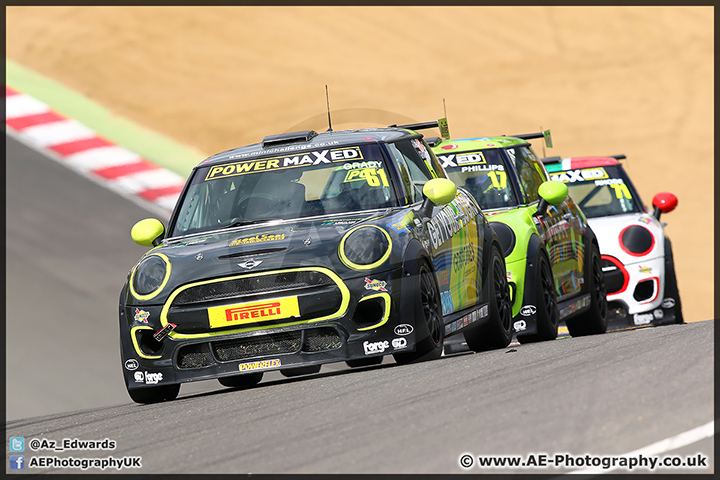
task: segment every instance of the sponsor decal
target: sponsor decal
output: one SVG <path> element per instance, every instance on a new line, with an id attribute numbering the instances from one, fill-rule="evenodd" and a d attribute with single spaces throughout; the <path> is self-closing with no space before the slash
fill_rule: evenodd
<path id="1" fill-rule="evenodd" d="M 303 244 L 306 246 L 310 246 L 312 242 L 312 239 L 309 237 L 303 241 Z"/>
<path id="2" fill-rule="evenodd" d="M 346 170 L 363 169 L 367 169 L 369 168 L 374 169 L 382 167 L 382 163 L 378 161 L 367 161 L 365 162 L 356 162 L 348 163 L 344 164 L 342 168 Z"/>
<path id="3" fill-rule="evenodd" d="M 252 244 L 271 241 L 284 240 L 286 235 L 283 233 L 281 234 L 265 234 L 239 238 L 232 241 L 228 246 L 231 247 L 235 246 Z"/>
<path id="4" fill-rule="evenodd" d="M 459 146 L 455 144 L 447 144 L 449 145 L 444 145 L 440 147 L 441 149 L 446 150 L 450 150 L 457 149 Z"/>
<path id="5" fill-rule="evenodd" d="M 253 259 L 248 259 L 248 260 L 242 263 L 238 263 L 238 266 L 249 270 L 261 264 L 263 260 L 257 261 Z"/>
<path id="6" fill-rule="evenodd" d="M 639 273 L 650 273 L 652 272 L 652 268 L 648 267 L 645 267 L 640 265 L 639 268 Z"/>
<path id="7" fill-rule="evenodd" d="M 651 313 L 642 313 L 638 314 L 634 314 L 633 317 L 633 321 L 634 325 L 644 325 L 649 324 L 653 321 L 654 317 L 655 316 Z"/>
<path id="8" fill-rule="evenodd" d="M 450 279 L 450 271 L 448 270 L 444 270 L 437 273 L 438 281 L 438 285 L 441 287 L 448 285 L 449 285 Z"/>
<path id="9" fill-rule="evenodd" d="M 399 220 L 395 222 L 392 222 L 388 224 L 387 225 L 394 230 L 399 233 L 406 230 L 411 230 L 412 226 L 407 219 L 403 217 Z"/>
<path id="10" fill-rule="evenodd" d="M 452 255 L 452 263 L 453 271 L 456 273 L 464 269 L 465 266 L 475 261 L 477 249 L 473 243 L 468 243 L 468 244 L 456 250 Z"/>
<path id="11" fill-rule="evenodd" d="M 168 323 L 167 325 L 160 330 L 154 333 L 153 337 L 156 341 L 160 342 L 161 341 L 171 332 L 177 327 L 177 325 L 173 323 Z"/>
<path id="12" fill-rule="evenodd" d="M 266 360 L 244 363 L 238 365 L 239 371 L 246 371 L 259 370 L 277 367 L 281 365 L 281 359 L 272 359 L 270 360 Z"/>
<path id="13" fill-rule="evenodd" d="M 352 225 L 356 223 L 361 220 L 363 219 L 361 218 L 351 218 L 349 219 L 337 219 L 324 221 L 320 224 L 323 225 Z"/>
<path id="14" fill-rule="evenodd" d="M 387 282 L 374 279 L 372 280 L 366 277 L 365 282 L 364 288 L 370 290 L 387 292 L 386 286 Z"/>
<path id="15" fill-rule="evenodd" d="M 367 355 L 379 353 L 383 353 L 387 349 L 390 347 L 390 343 L 386 340 L 382 341 L 372 342 L 367 341 L 363 342 L 363 346 L 365 354 Z"/>
<path id="16" fill-rule="evenodd" d="M 601 167 L 597 167 L 595 168 L 591 168 L 571 170 L 564 172 L 552 174 L 550 178 L 555 181 L 560 181 L 566 183 L 580 182 L 592 180 L 596 180 L 609 178 L 607 172 Z"/>
<path id="17" fill-rule="evenodd" d="M 482 151 L 478 151 L 474 152 L 470 152 L 460 155 L 455 154 L 441 155 L 437 155 L 438 159 L 442 162 L 442 167 L 445 168 L 455 167 L 467 165 L 472 165 L 487 164 L 486 160 Z"/>
<path id="18" fill-rule="evenodd" d="M 326 146 L 339 145 L 338 141 L 334 140 L 334 141 L 321 142 L 310 145 L 305 144 L 297 145 L 290 145 L 282 147 L 278 147 L 269 149 L 264 149 L 261 151 L 252 152 L 237 154 L 227 157 L 230 159 L 251 157 L 255 156 L 300 150 L 306 150 Z"/>
<path id="19" fill-rule="evenodd" d="M 223 306 L 211 307 L 207 309 L 210 327 L 213 328 L 262 322 L 293 317 L 297 317 L 300 315 L 297 297 L 287 297 L 278 299 Z"/>
<path id="20" fill-rule="evenodd" d="M 434 249 L 443 244 L 450 239 L 466 225 L 472 221 L 480 212 L 480 211 L 468 197 L 464 190 L 459 189 L 455 199 L 447 205 L 427 223 L 428 232 Z"/>
<path id="21" fill-rule="evenodd" d="M 401 337 L 402 338 L 396 338 L 392 340 L 392 345 L 394 349 L 402 349 L 407 347 L 408 343 L 406 339 Z"/>
<path id="22" fill-rule="evenodd" d="M 443 315 L 444 315 L 454 312 L 454 305 L 451 292 L 449 291 L 442 291 L 441 294 L 441 300 Z"/>
<path id="23" fill-rule="evenodd" d="M 523 306 L 520 310 L 520 315 L 525 316 L 530 316 L 535 314 L 536 312 L 536 307 L 533 305 L 525 305 L 527 306 Z"/>
<path id="24" fill-rule="evenodd" d="M 137 307 L 135 310 L 134 321 L 139 322 L 147 324 L 150 313 L 144 310 L 139 310 Z"/>
<path id="25" fill-rule="evenodd" d="M 652 222 L 649 217 L 644 216 L 640 216 L 637 220 L 638 222 L 646 224 L 651 224 Z"/>
<path id="26" fill-rule="evenodd" d="M 196 261 L 199 261 L 203 259 L 204 257 L 203 253 L 198 253 L 195 257 Z"/>
<path id="27" fill-rule="evenodd" d="M 581 309 L 590 305 L 590 296 L 586 295 L 575 302 L 564 308 L 560 310 L 559 318 L 561 319 Z"/>
<path id="28" fill-rule="evenodd" d="M 610 178 L 606 179 L 600 180 L 595 180 L 594 184 L 598 186 L 614 185 L 618 185 L 623 184 L 624 186 L 624 182 L 622 179 L 618 178 Z"/>
<path id="29" fill-rule="evenodd" d="M 461 173 L 471 172 L 488 171 L 496 171 L 494 170 L 503 171 L 505 168 L 501 165 L 489 164 L 481 165 L 477 165 L 461 166 Z"/>
<path id="30" fill-rule="evenodd" d="M 205 181 L 259 172 L 302 167 L 307 165 L 330 164 L 341 161 L 345 162 L 349 160 L 363 160 L 362 154 L 359 147 L 342 148 L 313 151 L 292 156 L 281 156 L 265 158 L 258 160 L 248 160 L 214 166 L 210 168 L 206 176 Z"/>
<path id="31" fill-rule="evenodd" d="M 662 300 L 661 307 L 664 308 L 669 309 L 674 307 L 675 305 L 675 301 L 672 297 L 667 297 Z"/>
<path id="32" fill-rule="evenodd" d="M 488 310 L 488 305 L 483 305 L 480 309 L 476 310 L 446 325 L 445 326 L 445 334 L 446 336 L 479 320 L 483 318 L 487 317 L 489 309 Z"/>
<path id="33" fill-rule="evenodd" d="M 132 371 L 136 370 L 139 366 L 138 360 L 134 359 L 128 359 L 124 364 L 126 369 Z"/>
<path id="34" fill-rule="evenodd" d="M 652 312 L 655 319 L 659 319 L 663 318 L 664 314 L 663 310 L 661 309 L 656 309 Z"/>
<path id="35" fill-rule="evenodd" d="M 394 333 L 397 335 L 401 336 L 405 336 L 411 334 L 414 330 L 413 326 L 409 324 L 399 324 L 401 325 L 397 325 L 394 329 Z"/>
<path id="36" fill-rule="evenodd" d="M 517 332 L 523 331 L 527 329 L 527 324 L 524 319 L 516 322 L 513 325 L 514 330 Z"/>
<path id="37" fill-rule="evenodd" d="M 146 372 L 134 372 L 134 379 L 136 383 L 144 383 L 148 385 L 152 385 L 157 384 L 163 380 L 163 374 L 159 372 L 156 373 L 144 371 Z"/>

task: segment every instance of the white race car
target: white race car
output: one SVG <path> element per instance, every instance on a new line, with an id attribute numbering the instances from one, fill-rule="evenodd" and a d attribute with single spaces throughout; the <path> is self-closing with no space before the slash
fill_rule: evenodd
<path id="1" fill-rule="evenodd" d="M 659 221 L 661 214 L 671 212 L 679 203 L 675 195 L 665 192 L 656 194 L 653 200 L 654 211 L 650 214 L 619 161 L 626 155 L 616 155 L 608 157 L 575 157 L 571 158 L 551 157 L 542 159 L 552 179 L 567 183 L 570 195 L 586 216 L 599 242 L 608 301 L 608 330 L 673 323 L 683 323 L 682 309 L 675 271 L 671 243 L 664 231 L 664 225 Z"/>

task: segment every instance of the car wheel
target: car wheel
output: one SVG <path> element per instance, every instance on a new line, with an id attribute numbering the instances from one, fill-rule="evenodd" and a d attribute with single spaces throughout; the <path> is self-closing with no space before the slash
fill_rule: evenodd
<path id="1" fill-rule="evenodd" d="M 507 279 L 505 261 L 496 245 L 492 245 L 488 275 L 489 320 L 485 325 L 463 332 L 467 344 L 470 349 L 477 352 L 493 349 L 503 348 L 510 344 L 512 337 L 512 307 Z"/>
<path id="2" fill-rule="evenodd" d="M 383 360 L 383 356 L 373 356 L 373 357 L 354 359 L 346 361 L 346 363 L 349 367 L 354 368 L 370 366 L 373 366 L 381 364 Z"/>
<path id="3" fill-rule="evenodd" d="M 281 369 L 280 372 L 283 376 L 288 377 L 293 377 L 317 373 L 321 370 L 321 365 L 310 365 L 312 366 L 297 367 L 285 369 Z"/>
<path id="4" fill-rule="evenodd" d="M 677 282 L 674 264 L 673 252 L 670 240 L 666 236 L 664 249 L 665 255 L 665 289 L 663 298 L 672 298 L 675 302 L 675 306 L 673 307 L 675 319 L 675 323 L 682 324 L 684 322 L 680 297 Z"/>
<path id="5" fill-rule="evenodd" d="M 262 380 L 263 376 L 263 372 L 256 372 L 254 373 L 224 377 L 218 378 L 219 383 L 225 387 L 236 388 L 240 388 L 249 387 L 253 386 L 257 384 Z"/>
<path id="6" fill-rule="evenodd" d="M 180 388 L 180 384 L 169 385 L 143 388 L 139 389 L 128 389 L 128 393 L 132 400 L 137 403 L 146 404 L 160 403 L 166 401 L 171 401 L 177 398 Z"/>
<path id="7" fill-rule="evenodd" d="M 529 335 L 517 335 L 518 341 L 523 344 L 542 341 L 557 339 L 559 319 L 559 313 L 554 279 L 550 265 L 546 255 L 542 251 L 538 251 L 538 262 L 535 274 L 535 284 L 537 289 L 536 302 L 536 315 L 537 333 Z"/>
<path id="8" fill-rule="evenodd" d="M 589 311 L 566 321 L 567 328 L 571 336 L 581 336 L 604 333 L 607 331 L 608 321 L 607 319 L 608 311 L 604 278 L 601 265 L 600 254 L 597 246 L 594 243 L 591 248 L 588 265 L 589 265 L 589 274 L 587 279 L 588 289 L 591 299 Z"/>
<path id="9" fill-rule="evenodd" d="M 397 363 L 402 364 L 436 359 L 441 357 L 444 342 L 443 317 L 438 285 L 436 276 L 425 260 L 419 259 L 417 263 L 416 271 L 413 277 L 413 291 L 415 296 L 413 300 L 414 316 L 416 324 L 417 334 L 416 348 L 414 352 L 405 352 L 392 354 Z"/>

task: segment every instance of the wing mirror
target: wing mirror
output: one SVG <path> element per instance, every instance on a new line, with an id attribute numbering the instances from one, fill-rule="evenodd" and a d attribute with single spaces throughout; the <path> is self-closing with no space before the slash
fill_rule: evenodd
<path id="1" fill-rule="evenodd" d="M 420 212 L 427 217 L 431 215 L 433 207 L 444 205 L 452 201 L 455 197 L 457 193 L 457 187 L 451 180 L 444 178 L 437 178 L 427 181 L 423 187 L 424 202 L 420 208 Z"/>
<path id="2" fill-rule="evenodd" d="M 547 181 L 542 183 L 538 189 L 538 194 L 541 199 L 538 205 L 537 214 L 539 216 L 544 216 L 549 205 L 557 205 L 563 202 L 568 197 L 568 188 L 563 182 L 555 181 Z"/>
<path id="3" fill-rule="evenodd" d="M 165 227 L 159 220 L 152 218 L 148 218 L 138 222 L 132 227 L 131 234 L 132 239 L 138 244 L 142 246 L 158 246 L 165 237 Z"/>
<path id="4" fill-rule="evenodd" d="M 668 213 L 676 208 L 678 201 L 677 197 L 673 194 L 668 192 L 662 192 L 655 195 L 653 199 L 652 203 L 655 208 L 653 214 L 658 220 L 662 213 Z"/>

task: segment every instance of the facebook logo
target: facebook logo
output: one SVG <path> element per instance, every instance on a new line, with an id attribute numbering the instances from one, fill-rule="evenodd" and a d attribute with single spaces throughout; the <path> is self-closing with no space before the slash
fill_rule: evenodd
<path id="1" fill-rule="evenodd" d="M 10 469 L 13 470 L 23 470 L 24 468 L 24 455 L 10 455 Z"/>
<path id="2" fill-rule="evenodd" d="M 25 442 L 24 437 L 10 437 L 9 446 L 9 450 L 13 452 L 24 452 L 24 448 Z"/>

